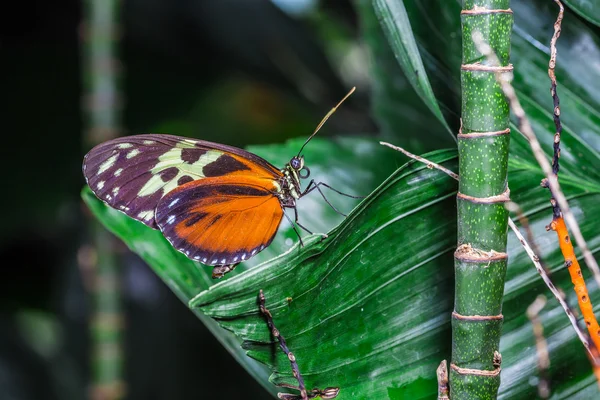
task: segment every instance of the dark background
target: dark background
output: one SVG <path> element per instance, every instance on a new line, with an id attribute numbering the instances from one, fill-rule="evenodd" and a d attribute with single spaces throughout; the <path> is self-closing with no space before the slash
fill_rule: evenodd
<path id="1" fill-rule="evenodd" d="M 82 267 L 82 246 L 91 243 L 88 212 L 78 196 L 84 183 L 81 171 L 82 157 L 95 140 L 86 131 L 85 38 L 81 36 L 87 2 L 30 0 L 3 5 L 0 29 L 2 119 L 1 165 L 2 171 L 0 246 L 0 400 L 82 399 L 91 396 L 92 359 L 89 322 L 93 312 L 90 300 L 95 278 Z M 122 32 L 117 38 L 120 100 L 122 115 L 122 134 L 153 132 L 195 137 L 235 145 L 282 142 L 293 136 L 308 136 L 322 117 L 354 84 L 360 88 L 328 124 L 322 135 L 344 132 L 367 134 L 376 130 L 368 115 L 368 69 L 352 4 L 346 1 L 308 1 L 302 14 L 286 13 L 269 1 L 225 0 L 123 0 L 117 18 Z M 111 244 L 120 261 L 123 301 L 125 378 L 127 399 L 268 398 L 269 394 L 244 371 L 184 305 L 180 303 L 146 265 L 117 241 Z"/>

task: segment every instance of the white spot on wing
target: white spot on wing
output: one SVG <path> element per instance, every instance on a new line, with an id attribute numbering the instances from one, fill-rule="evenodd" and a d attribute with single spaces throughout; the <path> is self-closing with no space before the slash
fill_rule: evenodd
<path id="1" fill-rule="evenodd" d="M 223 264 L 226 264 L 226 259 L 225 258 L 221 260 L 222 265 Z"/>
<path id="2" fill-rule="evenodd" d="M 152 145 L 156 143 L 155 141 L 151 140 L 144 140 L 143 143 L 145 145 Z"/>
<path id="3" fill-rule="evenodd" d="M 200 259 L 200 255 L 199 257 L 198 255 L 194 257 L 195 260 L 199 260 Z"/>
<path id="4" fill-rule="evenodd" d="M 118 154 L 115 154 L 110 157 L 104 162 L 100 165 L 98 172 L 98 174 L 100 174 L 104 172 L 113 166 L 117 159 Z"/>
<path id="5" fill-rule="evenodd" d="M 110 201 L 111 199 L 112 201 L 112 196 L 110 194 L 106 194 L 106 199 Z"/>
<path id="6" fill-rule="evenodd" d="M 105 182 L 103 181 L 99 181 L 97 185 L 97 189 L 101 190 L 104 186 Z"/>
<path id="7" fill-rule="evenodd" d="M 256 254 L 257 250 L 258 249 L 254 249 L 251 254 L 252 256 Z"/>
<path id="8" fill-rule="evenodd" d="M 203 263 L 206 263 L 207 259 L 205 256 L 202 260 Z"/>
<path id="9" fill-rule="evenodd" d="M 120 176 L 121 172 L 122 174 L 123 168 L 120 168 L 116 170 L 114 174 L 115 178 L 116 177 Z"/>
<path id="10" fill-rule="evenodd" d="M 212 261 L 212 264 L 216 264 L 218 261 L 219 260 L 215 259 Z"/>
<path id="11" fill-rule="evenodd" d="M 143 211 L 138 214 L 138 218 L 148 221 L 152 220 L 154 217 L 154 210 L 146 210 L 148 211 Z"/>
<path id="12" fill-rule="evenodd" d="M 244 253 L 243 255 L 242 253 L 241 259 L 244 260 L 246 259 L 246 253 Z"/>
<path id="13" fill-rule="evenodd" d="M 177 204 L 178 203 L 180 199 L 178 198 L 175 199 L 170 203 L 168 207 L 170 208 Z"/>
<path id="14" fill-rule="evenodd" d="M 142 197 L 151 195 L 155 193 L 164 188 L 165 188 L 166 184 L 159 175 L 153 175 L 146 183 L 139 192 L 138 196 Z M 165 193 L 167 192 L 162 192 Z"/>
<path id="15" fill-rule="evenodd" d="M 140 151 L 138 149 L 134 149 L 127 153 L 126 159 L 130 159 L 140 154 Z"/>
<path id="16" fill-rule="evenodd" d="M 134 146 L 130 143 L 122 143 L 117 146 L 120 149 L 125 149 L 133 147 Z"/>
<path id="17" fill-rule="evenodd" d="M 233 260 L 233 262 L 238 262 L 236 261 L 240 258 L 237 256 L 235 256 Z"/>
<path id="18" fill-rule="evenodd" d="M 112 191 L 115 196 L 119 193 L 120 188 L 118 187 L 114 187 Z"/>
<path id="19" fill-rule="evenodd" d="M 175 215 L 170 215 L 167 220 L 168 225 L 169 224 L 172 224 L 175 220 Z"/>

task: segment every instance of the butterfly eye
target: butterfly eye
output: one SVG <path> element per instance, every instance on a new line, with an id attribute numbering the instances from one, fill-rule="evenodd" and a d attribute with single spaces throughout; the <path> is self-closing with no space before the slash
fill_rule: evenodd
<path id="1" fill-rule="evenodd" d="M 298 170 L 301 168 L 302 164 L 299 158 L 295 157 L 290 161 L 290 165 L 296 170 Z"/>

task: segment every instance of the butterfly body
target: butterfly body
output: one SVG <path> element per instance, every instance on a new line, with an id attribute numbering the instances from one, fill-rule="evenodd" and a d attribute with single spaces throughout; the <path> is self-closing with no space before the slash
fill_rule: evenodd
<path id="1" fill-rule="evenodd" d="M 238 148 L 210 142 L 168 135 L 147 134 L 119 138 L 96 146 L 85 157 L 83 167 L 85 178 L 92 191 L 108 205 L 155 229 L 159 229 L 172 245 L 191 259 L 215 267 L 214 273 L 217 278 L 232 269 L 236 264 L 247 260 L 268 246 L 274 238 L 283 217 L 285 208 L 296 208 L 296 200 L 303 195 L 300 181 L 304 164 L 303 157 L 295 157 L 282 169 L 277 168 L 258 156 Z"/>

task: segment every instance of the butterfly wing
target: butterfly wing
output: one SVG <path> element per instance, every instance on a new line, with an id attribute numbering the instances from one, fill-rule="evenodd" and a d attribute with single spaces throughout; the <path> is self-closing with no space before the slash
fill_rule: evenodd
<path id="1" fill-rule="evenodd" d="M 160 200 L 156 213 L 156 221 L 163 234 L 174 247 L 190 258 L 208 265 L 225 265 L 239 263 L 252 257 L 270 244 L 276 233 L 283 216 L 283 211 L 271 180 L 252 177 L 242 179 L 228 177 L 208 178 L 188 183 L 170 192 Z"/>
<path id="2" fill-rule="evenodd" d="M 151 227 L 157 229 L 155 218 L 156 207 L 163 196 L 180 186 L 195 180 L 224 176 L 248 176 L 276 180 L 281 176 L 281 172 L 262 158 L 238 148 L 205 141 L 196 140 L 170 135 L 146 134 L 119 138 L 101 144 L 92 149 L 85 157 L 83 167 L 84 176 L 92 191 L 104 202 Z"/>

